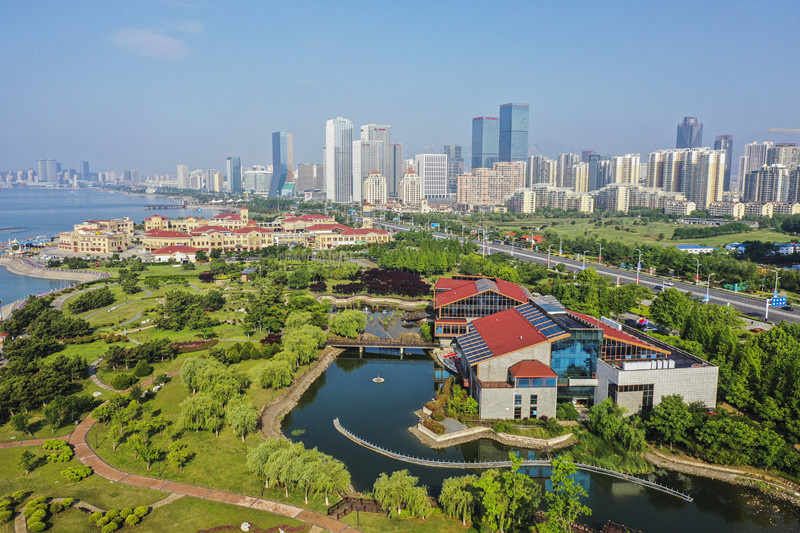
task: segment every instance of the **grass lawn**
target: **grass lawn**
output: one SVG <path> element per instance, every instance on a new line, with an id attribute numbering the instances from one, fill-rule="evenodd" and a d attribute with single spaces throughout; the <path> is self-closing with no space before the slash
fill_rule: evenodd
<path id="1" fill-rule="evenodd" d="M 44 455 L 44 450 L 35 447 L 0 449 L 0 494 L 5 495 L 21 490 L 31 491 L 35 496 L 62 497 L 75 497 L 103 508 L 149 505 L 164 498 L 167 494 L 157 491 L 111 482 L 94 474 L 78 483 L 68 483 L 59 473 L 69 467 L 79 465 L 79 461 L 75 459 L 67 463 L 45 463 L 34 470 L 26 477 L 17 464 L 24 450 L 29 450 L 38 455 Z"/>
<path id="2" fill-rule="evenodd" d="M 424 520 L 416 518 L 399 518 L 395 516 L 387 517 L 383 515 L 363 512 L 358 515 L 354 512 L 344 517 L 341 521 L 358 528 L 365 533 L 425 533 L 433 531 L 444 533 L 460 533 L 475 532 L 479 530 L 468 525 L 464 528 L 459 520 L 453 520 L 437 512 L 432 516 Z"/>
<path id="3" fill-rule="evenodd" d="M 163 507 L 154 510 L 133 528 L 126 526 L 121 530 L 158 533 L 175 529 L 177 524 L 180 524 L 179 531 L 195 531 L 223 526 L 235 526 L 237 530 L 242 522 L 250 522 L 253 526 L 263 529 L 281 526 L 284 530 L 290 527 L 304 527 L 308 530 L 308 525 L 293 519 L 254 509 L 209 501 L 190 497 L 184 497 Z M 89 513 L 73 508 L 50 521 L 54 526 L 48 530 L 54 533 L 90 532 L 95 533 L 100 529 L 88 522 Z"/>
<path id="4" fill-rule="evenodd" d="M 73 344 L 65 345 L 64 350 L 51 355 L 44 361 L 48 362 L 61 354 L 65 355 L 69 357 L 77 355 L 85 358 L 88 364 L 92 362 L 103 355 L 112 344 L 108 344 L 103 340 L 98 340 L 90 343 L 80 344 Z M 113 343 L 127 349 L 135 345 L 132 343 L 124 342 Z"/>

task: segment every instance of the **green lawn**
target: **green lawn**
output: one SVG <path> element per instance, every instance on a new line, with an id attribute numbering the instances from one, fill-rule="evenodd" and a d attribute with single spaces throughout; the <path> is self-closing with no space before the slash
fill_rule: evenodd
<path id="1" fill-rule="evenodd" d="M 359 513 L 358 515 L 354 512 L 344 517 L 341 521 L 358 528 L 365 533 L 425 533 L 433 531 L 443 533 L 458 533 L 477 532 L 478 530 L 468 524 L 465 528 L 460 521 L 451 519 L 441 514 L 437 511 L 434 515 L 424 520 L 417 518 L 398 518 L 394 515 L 388 518 L 384 515 L 369 513 Z"/>

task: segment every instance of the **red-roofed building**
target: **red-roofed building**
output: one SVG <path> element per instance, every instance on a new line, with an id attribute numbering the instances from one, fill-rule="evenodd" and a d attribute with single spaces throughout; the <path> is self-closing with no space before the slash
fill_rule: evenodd
<path id="1" fill-rule="evenodd" d="M 275 222 L 283 231 L 292 232 L 304 230 L 309 226 L 316 224 L 334 224 L 335 220 L 333 217 L 319 214 L 307 214 L 300 216 L 288 216 Z"/>
<path id="2" fill-rule="evenodd" d="M 313 234 L 313 241 L 310 239 L 316 249 L 332 249 L 341 246 L 390 242 L 391 235 L 388 231 L 371 228 L 360 228 L 356 229 L 338 225 L 323 225 L 319 224 L 306 228 L 306 231 Z M 327 231 L 319 231 L 321 227 L 337 226 Z"/>
<path id="3" fill-rule="evenodd" d="M 467 331 L 467 323 L 472 320 L 523 304 L 528 302 L 531 297 L 530 292 L 525 287 L 497 278 L 478 278 L 470 280 L 448 280 L 440 278 L 434 288 L 435 336 L 443 338 L 455 337 Z"/>
<path id="4" fill-rule="evenodd" d="M 181 245 L 172 245 L 153 251 L 154 260 L 157 262 L 167 262 L 173 260 L 179 263 L 194 262 L 196 261 L 196 253 L 200 250 L 194 247 Z"/>
<path id="5" fill-rule="evenodd" d="M 215 215 L 210 222 L 204 218 L 190 217 L 175 219 L 170 219 L 162 215 L 152 215 L 144 220 L 146 231 L 151 229 L 174 230 L 185 232 L 187 233 L 196 228 L 201 226 L 208 225 L 220 226 L 229 229 L 235 229 L 250 225 L 249 212 L 247 207 L 241 207 L 238 214 L 234 213 L 226 213 Z"/>

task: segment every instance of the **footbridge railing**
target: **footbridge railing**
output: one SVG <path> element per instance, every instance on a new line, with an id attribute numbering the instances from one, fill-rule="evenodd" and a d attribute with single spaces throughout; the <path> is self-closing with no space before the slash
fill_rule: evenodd
<path id="1" fill-rule="evenodd" d="M 356 443 L 364 447 L 388 457 L 404 462 L 423 466 L 445 468 L 482 469 L 501 468 L 512 467 L 511 461 L 502 460 L 498 461 L 473 462 L 463 461 L 444 461 L 436 459 L 420 458 L 402 454 L 389 450 L 360 438 L 342 426 L 338 418 L 334 418 L 333 422 L 337 431 Z M 605 475 L 646 487 L 674 496 L 688 502 L 692 502 L 693 498 L 689 495 L 651 481 L 627 474 L 587 464 L 575 463 L 576 467 L 581 470 Z M 532 467 L 546 467 L 551 466 L 551 460 L 524 460 L 521 466 Z"/>

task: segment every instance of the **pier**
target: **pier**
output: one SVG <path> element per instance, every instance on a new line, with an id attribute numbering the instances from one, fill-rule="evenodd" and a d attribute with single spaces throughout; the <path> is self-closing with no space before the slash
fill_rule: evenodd
<path id="1" fill-rule="evenodd" d="M 336 430 L 354 442 L 379 454 L 407 463 L 423 466 L 443 468 L 478 469 L 507 468 L 512 466 L 511 461 L 461 462 L 413 457 L 388 450 L 358 437 L 342 426 L 337 417 L 333 422 Z M 693 497 L 654 482 L 631 475 L 611 470 L 575 462 L 576 467 L 581 470 L 605 475 L 626 481 L 671 495 L 687 502 L 693 502 Z M 522 467 L 550 467 L 552 462 L 548 459 L 541 460 L 523 460 Z"/>

